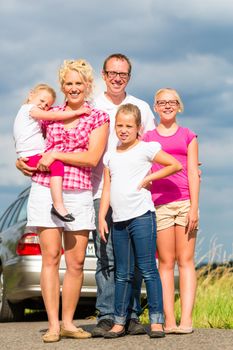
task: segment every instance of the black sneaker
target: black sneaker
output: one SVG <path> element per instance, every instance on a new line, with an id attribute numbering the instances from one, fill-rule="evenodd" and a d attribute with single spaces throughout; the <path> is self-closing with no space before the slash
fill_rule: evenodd
<path id="1" fill-rule="evenodd" d="M 91 330 L 92 337 L 104 337 L 107 332 L 113 327 L 114 323 L 114 321 L 110 319 L 101 319 L 92 331 Z"/>
<path id="2" fill-rule="evenodd" d="M 126 326 L 126 330 L 127 334 L 132 335 L 137 335 L 146 334 L 146 331 L 143 326 L 139 321 L 140 320 L 135 319 L 131 319 L 127 321 Z"/>

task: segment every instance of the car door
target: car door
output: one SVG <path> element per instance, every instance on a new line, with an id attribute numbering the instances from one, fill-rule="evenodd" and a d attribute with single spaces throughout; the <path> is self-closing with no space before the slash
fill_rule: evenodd
<path id="1" fill-rule="evenodd" d="M 14 260 L 18 258 L 16 254 L 16 246 L 20 238 L 24 232 L 26 221 L 26 207 L 27 203 L 25 195 L 24 196 L 17 199 L 5 212 L 0 220 L 0 257 L 2 265 L 10 264 L 10 261 Z"/>

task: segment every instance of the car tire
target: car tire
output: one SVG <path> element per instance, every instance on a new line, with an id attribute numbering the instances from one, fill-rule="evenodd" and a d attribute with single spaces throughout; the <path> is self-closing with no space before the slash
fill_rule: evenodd
<path id="1" fill-rule="evenodd" d="M 22 303 L 13 304 L 7 300 L 6 295 L 4 281 L 4 275 L 1 270 L 0 273 L 0 322 L 4 322 L 19 321 L 23 320 L 24 316 L 24 307 Z"/>

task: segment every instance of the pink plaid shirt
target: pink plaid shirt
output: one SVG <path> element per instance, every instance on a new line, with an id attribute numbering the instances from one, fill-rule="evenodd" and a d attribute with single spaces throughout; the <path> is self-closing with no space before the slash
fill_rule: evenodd
<path id="1" fill-rule="evenodd" d="M 92 111 L 90 115 L 83 115 L 79 117 L 79 121 L 75 127 L 70 129 L 65 129 L 63 121 L 49 122 L 43 122 L 43 127 L 46 131 L 46 151 L 54 150 L 60 152 L 82 152 L 88 150 L 90 132 L 106 123 L 109 123 L 109 118 L 108 114 L 100 110 L 95 109 L 86 102 L 84 106 L 89 106 Z M 63 190 L 92 190 L 91 177 L 91 167 L 81 167 L 64 164 Z M 32 178 L 32 180 L 44 186 L 49 187 L 50 185 L 50 176 L 48 172 L 37 172 Z M 54 110 L 65 110 L 66 105 L 51 108 Z"/>

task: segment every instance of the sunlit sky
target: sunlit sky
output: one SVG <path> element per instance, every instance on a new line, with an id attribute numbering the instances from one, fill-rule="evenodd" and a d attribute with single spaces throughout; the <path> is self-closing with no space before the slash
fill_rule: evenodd
<path id="1" fill-rule="evenodd" d="M 1 3 L 0 22 L 0 45 L 1 49 L 0 88 L 1 109 L 0 114 L 0 197 L 0 213 L 30 181 L 15 169 L 15 153 L 12 132 L 13 122 L 18 109 L 29 91 L 36 84 L 42 82 L 52 85 L 58 93 L 57 103 L 62 102 L 57 76 L 58 68 L 64 59 L 84 58 L 90 62 L 95 71 L 97 92 L 104 88 L 100 75 L 103 60 L 111 53 L 120 52 L 125 54 L 131 59 L 133 67 L 132 77 L 127 89 L 129 93 L 145 100 L 152 106 L 155 91 L 163 86 L 176 88 L 184 101 L 185 112 L 179 116 L 178 122 L 197 133 L 200 147 L 200 159 L 203 163 L 200 202 L 200 211 L 201 215 L 198 250 L 198 258 L 203 257 L 212 243 L 217 247 L 216 257 L 225 258 L 232 254 L 232 217 L 233 195 L 232 177 L 233 141 L 232 133 L 233 129 L 233 47 L 232 43 L 233 27 L 233 2 L 229 0 L 194 0 L 176 0 L 169 2 L 158 0 L 145 0 L 141 2 L 117 0 L 80 1 L 74 0 L 67 1 L 43 0 L 37 2 L 29 0 L 9 0 Z"/>

